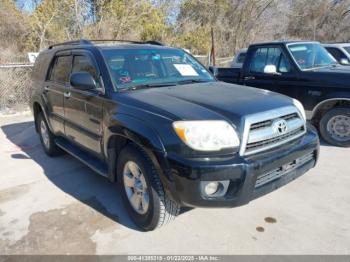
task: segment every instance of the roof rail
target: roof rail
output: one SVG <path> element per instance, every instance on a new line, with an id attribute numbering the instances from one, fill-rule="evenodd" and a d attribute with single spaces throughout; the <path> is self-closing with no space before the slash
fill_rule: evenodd
<path id="1" fill-rule="evenodd" d="M 47 48 L 50 49 L 51 49 L 58 46 L 69 45 L 77 45 L 86 44 L 90 44 L 92 43 L 88 40 L 84 39 L 80 39 L 80 40 L 69 41 L 56 44 L 51 45 Z"/>
<path id="2" fill-rule="evenodd" d="M 88 40 L 92 45 L 95 41 L 96 43 L 103 42 L 120 42 L 136 44 L 144 44 L 159 45 L 163 46 L 163 44 L 161 42 L 152 40 L 146 41 L 136 41 L 132 40 L 114 39 L 99 39 L 95 40 Z"/>
<path id="3" fill-rule="evenodd" d="M 101 39 L 93 40 L 81 39 L 79 40 L 69 41 L 61 43 L 55 44 L 49 46 L 48 49 L 51 49 L 58 46 L 71 45 L 93 45 L 94 43 L 107 42 L 120 42 L 136 44 L 146 44 L 163 46 L 163 44 L 161 42 L 152 40 L 142 42 L 142 41 L 125 40 L 115 39 Z"/>

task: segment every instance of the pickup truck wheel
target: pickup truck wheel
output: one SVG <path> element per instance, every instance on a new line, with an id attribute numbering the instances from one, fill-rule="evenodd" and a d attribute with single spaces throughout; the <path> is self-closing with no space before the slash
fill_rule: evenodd
<path id="1" fill-rule="evenodd" d="M 40 113 L 37 118 L 36 124 L 37 124 L 40 140 L 46 154 L 51 157 L 59 155 L 62 153 L 62 150 L 56 145 L 54 141 L 55 137 L 51 132 L 42 113 Z"/>
<path id="2" fill-rule="evenodd" d="M 341 147 L 350 147 L 350 108 L 335 108 L 325 113 L 320 122 L 319 126 L 321 135 L 324 140 L 333 145 Z"/>
<path id="3" fill-rule="evenodd" d="M 146 231 L 153 230 L 166 224 L 175 218 L 178 214 L 180 210 L 179 204 L 170 199 L 164 191 L 158 172 L 153 163 L 146 152 L 134 145 L 129 145 L 120 152 L 117 165 L 118 182 L 123 201 L 130 216 L 137 226 Z"/>

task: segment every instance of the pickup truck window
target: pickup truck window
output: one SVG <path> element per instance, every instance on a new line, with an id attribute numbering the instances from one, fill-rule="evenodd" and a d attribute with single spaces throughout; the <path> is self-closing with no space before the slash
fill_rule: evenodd
<path id="1" fill-rule="evenodd" d="M 266 65 L 275 65 L 278 71 L 282 73 L 286 73 L 291 71 L 291 67 L 288 61 L 283 54 L 280 48 L 276 47 L 267 48 L 265 47 L 263 48 L 258 48 L 256 49 L 252 59 L 251 67 L 250 68 L 250 72 L 257 73 L 264 73 L 264 69 Z"/>
<path id="2" fill-rule="evenodd" d="M 105 49 L 102 51 L 108 66 L 113 82 L 118 89 L 133 88 L 139 86 L 157 86 L 173 84 L 175 85 L 184 81 L 203 82 L 214 81 L 214 79 L 204 66 L 203 66 L 190 55 L 179 49 L 172 49 L 147 48 L 143 49 Z"/>
<path id="3" fill-rule="evenodd" d="M 332 57 L 324 47 L 317 43 L 299 43 L 295 44 L 291 44 L 287 45 L 288 49 L 290 52 L 293 58 L 301 70 L 307 70 L 322 67 L 327 67 L 332 65 L 337 64 L 336 60 Z"/>

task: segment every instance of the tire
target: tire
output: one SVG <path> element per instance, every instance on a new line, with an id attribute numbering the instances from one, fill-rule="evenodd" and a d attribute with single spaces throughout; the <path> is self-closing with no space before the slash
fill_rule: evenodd
<path id="1" fill-rule="evenodd" d="M 57 156 L 61 154 L 62 154 L 62 150 L 55 144 L 55 137 L 50 130 L 46 121 L 42 113 L 39 113 L 37 117 L 36 126 L 37 124 L 37 129 L 39 134 L 40 140 L 46 154 L 51 157 Z M 46 132 L 46 135 L 43 133 Z"/>
<path id="2" fill-rule="evenodd" d="M 350 147 L 350 107 L 340 107 L 338 108 L 334 108 L 330 110 L 323 115 L 319 124 L 320 133 L 323 139 L 330 144 L 340 147 Z M 340 126 L 341 130 L 338 130 Z M 338 126 L 338 128 L 334 127 Z"/>
<path id="3" fill-rule="evenodd" d="M 171 199 L 167 195 L 164 190 L 159 176 L 159 172 L 155 167 L 152 161 L 146 152 L 142 149 L 133 144 L 129 144 L 120 152 L 117 163 L 118 186 L 122 195 L 123 202 L 131 218 L 136 225 L 145 231 L 151 231 L 166 224 L 175 219 L 180 210 L 180 205 Z M 131 174 L 130 170 L 133 170 L 130 167 L 136 167 L 137 172 L 138 176 L 142 172 L 140 176 L 145 178 L 143 179 L 139 179 L 143 191 L 138 195 L 136 187 L 136 175 Z M 136 201 L 138 211 L 131 203 L 134 196 L 137 195 L 143 200 Z M 133 183 L 134 188 L 128 186 Z M 148 198 L 148 205 L 143 203 L 147 203 Z"/>

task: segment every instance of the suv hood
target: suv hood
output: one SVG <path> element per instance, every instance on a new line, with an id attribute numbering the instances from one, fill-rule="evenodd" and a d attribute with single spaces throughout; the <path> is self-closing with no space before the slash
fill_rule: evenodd
<path id="1" fill-rule="evenodd" d="M 237 125 L 243 116 L 277 108 L 294 104 L 291 98 L 265 90 L 219 82 L 208 82 L 157 88 L 143 89 L 122 93 L 122 95 L 128 102 L 141 109 L 153 112 L 174 120 L 184 119 L 182 120 L 225 119 L 230 120 Z"/>

